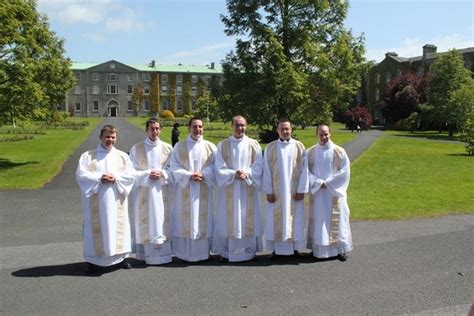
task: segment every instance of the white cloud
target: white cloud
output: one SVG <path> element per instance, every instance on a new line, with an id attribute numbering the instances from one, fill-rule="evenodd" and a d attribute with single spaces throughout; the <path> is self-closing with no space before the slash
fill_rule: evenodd
<path id="1" fill-rule="evenodd" d="M 86 39 L 94 42 L 101 43 L 105 41 L 105 37 L 103 34 L 97 33 L 85 33 L 81 34 L 81 36 Z"/>
<path id="2" fill-rule="evenodd" d="M 130 31 L 128 32 L 137 31 L 143 31 L 145 27 L 137 15 L 133 10 L 129 9 L 122 10 L 120 15 L 112 17 L 108 17 L 105 22 L 107 30 L 112 31 Z"/>
<path id="3" fill-rule="evenodd" d="M 375 49 L 367 49 L 366 56 L 367 60 L 374 60 L 378 62 L 382 61 L 385 57 L 385 53 L 390 52 L 396 52 L 399 57 L 413 57 L 422 55 L 422 47 L 426 44 L 432 44 L 437 46 L 437 52 L 443 52 L 455 48 L 460 49 L 474 46 L 474 40 L 459 34 L 453 34 L 451 35 L 439 36 L 426 40 L 418 38 L 405 38 L 399 47 L 394 47 L 382 49 L 379 48 Z"/>
<path id="4" fill-rule="evenodd" d="M 113 8 L 115 4 L 115 0 L 96 0 L 92 1 L 82 0 L 38 0 L 38 10 L 47 14 L 52 19 L 56 19 L 62 23 L 67 24 L 83 23 L 96 24 L 104 20 L 111 8 Z"/>
<path id="5" fill-rule="evenodd" d="M 194 49 L 183 51 L 179 51 L 163 57 L 158 59 L 160 63 L 175 64 L 181 63 L 186 64 L 204 65 L 212 62 L 219 63 L 225 56 L 234 46 L 234 42 L 224 42 L 226 43 L 215 44 Z"/>

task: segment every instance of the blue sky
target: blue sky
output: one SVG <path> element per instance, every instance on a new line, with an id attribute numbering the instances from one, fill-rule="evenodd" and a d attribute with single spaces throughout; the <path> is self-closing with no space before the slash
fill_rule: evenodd
<path id="1" fill-rule="evenodd" d="M 127 63 L 140 64 L 147 64 L 153 59 L 162 64 L 184 64 L 205 65 L 213 61 L 219 63 L 234 46 L 235 39 L 227 37 L 223 31 L 224 27 L 218 15 L 226 13 L 225 0 L 38 0 L 38 10 L 48 16 L 51 29 L 59 36 L 65 39 L 66 55 L 76 62 L 104 62 L 111 59 Z M 440 52 L 453 48 L 474 47 L 474 2 L 470 0 L 400 0 L 396 1 L 376 0 L 352 0 L 345 24 L 356 36 L 365 33 L 366 59 L 381 61 L 387 51 L 396 51 L 400 57 L 421 56 L 423 44 L 435 44 Z"/>

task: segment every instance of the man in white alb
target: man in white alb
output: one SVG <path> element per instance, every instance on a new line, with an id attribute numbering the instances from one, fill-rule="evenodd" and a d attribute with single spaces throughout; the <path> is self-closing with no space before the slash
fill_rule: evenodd
<path id="1" fill-rule="evenodd" d="M 280 119 L 277 126 L 277 131 L 279 135 L 279 139 L 272 142 L 266 147 L 264 158 L 263 190 L 267 198 L 267 209 L 264 234 L 265 238 L 265 248 L 273 251 L 273 255 L 291 255 L 296 254 L 305 248 L 304 229 L 305 225 L 304 214 L 304 194 L 308 192 L 308 173 L 305 147 L 302 143 L 291 138 L 292 130 L 291 122 L 287 119 Z"/>
<path id="2" fill-rule="evenodd" d="M 308 248 L 312 250 L 315 257 L 321 258 L 336 257 L 342 261 L 347 261 L 347 253 L 353 249 L 352 238 L 349 220 L 349 208 L 347 202 L 347 189 L 349 185 L 350 175 L 350 161 L 345 151 L 342 147 L 335 145 L 330 139 L 330 128 L 324 124 L 320 124 L 316 130 L 316 132 L 319 142 L 307 150 L 310 175 L 310 199 L 308 229 Z"/>
<path id="3" fill-rule="evenodd" d="M 127 198 L 133 186 L 134 180 L 134 172 L 132 164 L 127 154 L 114 147 L 117 136 L 117 129 L 111 125 L 106 125 L 101 129 L 100 136 L 101 142 L 96 149 L 85 152 L 81 155 L 76 172 L 76 179 L 81 191 L 84 219 L 83 233 L 84 239 L 84 256 L 88 264 L 88 272 L 98 272 L 101 267 L 114 265 L 123 262 L 123 268 L 131 268 L 130 264 L 124 260 L 131 251 L 131 237 Z"/>
<path id="4" fill-rule="evenodd" d="M 173 175 L 175 200 L 172 218 L 172 234 L 173 254 L 180 259 L 187 261 L 194 262 L 208 259 L 211 247 L 213 228 L 213 205 L 214 201 L 213 190 L 215 185 L 214 166 L 215 145 L 203 139 L 203 120 L 198 117 L 194 117 L 189 120 L 188 126 L 189 134 L 186 138 L 175 145 L 172 152 L 170 169 Z"/>
<path id="5" fill-rule="evenodd" d="M 261 185 L 262 178 L 263 164 L 261 147 L 257 141 L 245 135 L 247 126 L 247 122 L 245 118 L 239 115 L 232 119 L 233 135 L 218 144 L 215 162 L 216 181 L 218 188 L 218 205 L 216 213 L 215 232 L 213 247 L 213 251 L 230 262 L 244 261 L 253 259 L 258 251 L 262 251 L 262 225 L 259 194 L 258 189 Z"/>
<path id="6" fill-rule="evenodd" d="M 150 265 L 157 265 L 172 262 L 171 236 L 171 216 L 170 205 L 168 204 L 169 192 L 168 186 L 170 179 L 168 172 L 170 156 L 172 149 L 171 145 L 160 140 L 161 128 L 160 122 L 154 117 L 146 121 L 146 130 L 147 136 L 145 140 L 133 145 L 130 151 L 130 158 L 136 171 L 135 187 L 132 196 L 132 203 L 134 211 L 135 229 L 136 259 L 143 260 Z"/>

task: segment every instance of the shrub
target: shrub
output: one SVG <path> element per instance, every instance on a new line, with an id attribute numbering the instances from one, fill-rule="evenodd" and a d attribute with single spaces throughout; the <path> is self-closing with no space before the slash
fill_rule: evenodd
<path id="1" fill-rule="evenodd" d="M 165 119 L 174 119 L 174 115 L 171 111 L 167 110 L 163 110 L 165 111 L 162 111 L 160 116 Z"/>
<path id="2" fill-rule="evenodd" d="M 352 108 L 345 112 L 344 116 L 346 120 L 346 126 L 350 129 L 356 129 L 356 125 L 360 125 L 361 129 L 365 129 L 369 128 L 372 124 L 372 117 L 367 108 L 363 106 L 358 106 L 353 108 Z"/>

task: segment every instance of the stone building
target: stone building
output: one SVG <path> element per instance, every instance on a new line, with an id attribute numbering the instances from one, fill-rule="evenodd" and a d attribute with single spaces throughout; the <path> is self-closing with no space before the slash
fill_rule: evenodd
<path id="1" fill-rule="evenodd" d="M 390 80 L 406 72 L 411 71 L 420 75 L 428 73 L 431 65 L 434 63 L 438 55 L 443 53 L 437 53 L 437 47 L 430 44 L 423 45 L 422 55 L 414 57 L 399 57 L 397 53 L 393 52 L 387 52 L 384 59 L 380 63 L 376 64 L 369 70 L 368 87 L 368 104 L 372 112 L 374 119 L 374 123 L 384 124 L 385 120 L 380 109 L 380 103 L 383 98 L 385 87 Z M 474 73 L 474 47 L 457 50 L 463 57 L 465 67 Z"/>
<path id="2" fill-rule="evenodd" d="M 111 116 L 111 117 L 155 114 L 165 110 L 170 110 L 175 113 L 182 114 L 186 113 L 190 114 L 195 108 L 197 97 L 206 89 L 210 90 L 214 86 L 221 85 L 223 76 L 221 68 L 212 64 L 205 66 L 166 65 L 157 65 L 154 60 L 148 65 L 129 65 L 113 60 L 102 63 L 73 63 L 72 69 L 75 77 L 75 86 L 67 93 L 65 103 L 58 108 L 59 110 L 68 111 L 75 116 L 92 117 Z"/>

